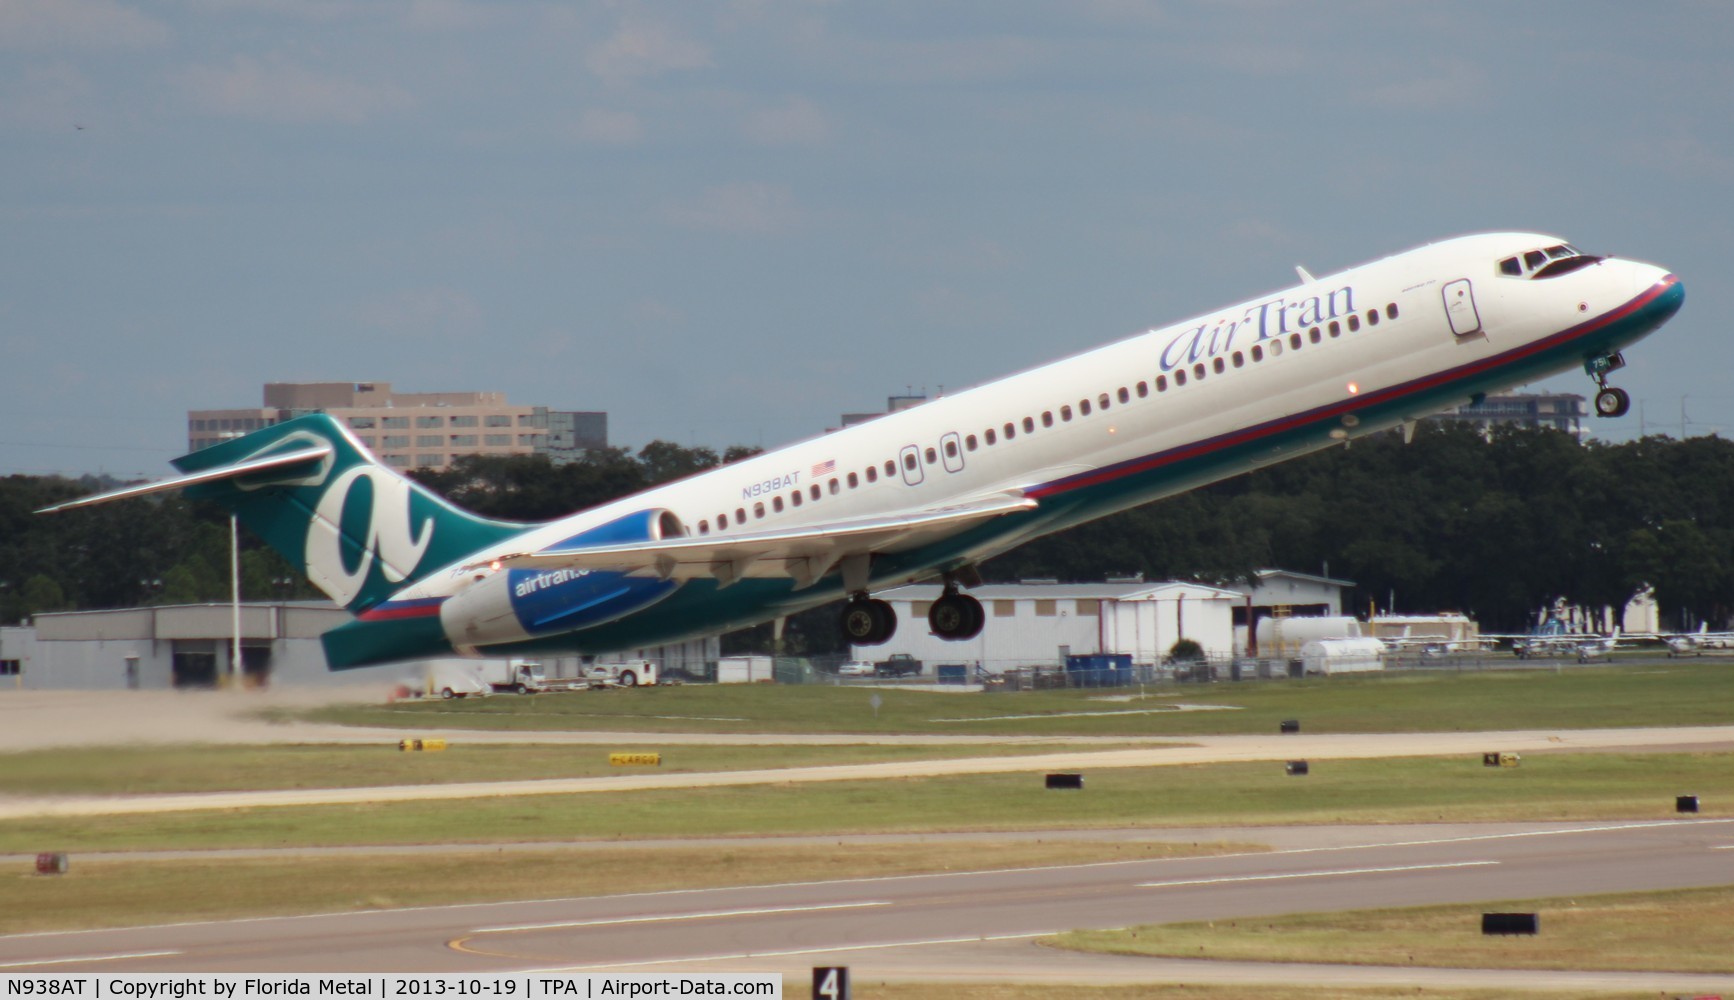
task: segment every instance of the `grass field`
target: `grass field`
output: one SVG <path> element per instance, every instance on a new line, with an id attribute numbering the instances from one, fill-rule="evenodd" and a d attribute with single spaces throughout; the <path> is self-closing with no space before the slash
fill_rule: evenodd
<path id="1" fill-rule="evenodd" d="M 1141 701 L 1103 701 L 1103 694 L 1137 694 L 1139 690 L 998 693 L 940 693 L 864 687 L 756 685 L 700 685 L 443 702 L 327 707 L 304 715 L 316 720 L 369 726 L 663 732 L 1179 737 L 1201 734 L 1274 732 L 1284 719 L 1301 719 L 1308 732 L 1407 732 L 1734 724 L 1734 664 L 1716 661 L 1660 661 L 1634 665 L 1472 671 L 1436 670 L 1276 681 L 1152 686 Z M 1229 706 L 1227 711 L 1174 712 L 1175 703 Z"/>
<path id="2" fill-rule="evenodd" d="M 697 746 L 628 742 L 607 746 L 495 745 L 465 744 L 460 736 L 443 752 L 402 752 L 395 746 L 216 746 L 130 747 L 121 752 L 111 749 L 60 749 L 0 756 L 0 794 L 37 795 L 117 794 L 352 787 L 588 777 L 647 770 L 684 773 L 1031 754 L 1030 746 Z M 608 762 L 610 752 L 660 752 L 662 764 L 652 767 L 617 767 Z"/>
<path id="3" fill-rule="evenodd" d="M 1481 904 L 1339 912 L 1247 920 L 1148 925 L 1116 931 L 1081 931 L 1048 939 L 1054 946 L 1119 954 L 1293 962 L 1331 962 L 1372 965 L 1533 969 L 1656 970 L 1715 973 L 1734 972 L 1734 947 L 1730 947 L 1729 914 L 1734 911 L 1734 886 L 1677 891 L 1492 902 Z M 1538 913 L 1540 932 L 1537 936 L 1482 936 L 1479 917 L 1483 911 Z"/>
<path id="4" fill-rule="evenodd" d="M 1046 790 L 1038 773 L 769 785 L 314 807 L 265 808 L 109 817 L 20 819 L 0 822 L 0 851 L 246 847 L 304 845 L 468 843 L 543 840 L 1008 830 L 1101 827 L 1663 818 L 1673 815 L 1675 794 L 1699 794 L 1704 816 L 1734 816 L 1734 754 L 1548 754 L 1531 756 L 1517 769 L 1483 768 L 1479 756 L 1319 762 L 1306 777 L 1289 777 L 1277 762 L 1110 769 L 1087 773 L 1083 792 Z"/>

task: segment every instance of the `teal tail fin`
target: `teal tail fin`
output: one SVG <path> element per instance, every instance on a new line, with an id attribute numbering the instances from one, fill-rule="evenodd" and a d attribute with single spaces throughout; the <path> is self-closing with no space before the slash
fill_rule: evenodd
<path id="1" fill-rule="evenodd" d="M 460 509 L 374 459 L 338 420 L 322 413 L 299 417 L 185 456 L 172 463 L 191 480 L 186 495 L 224 505 L 337 603 L 355 614 L 363 613 L 418 579 L 488 545 L 525 530 L 526 525 L 483 518 Z"/>

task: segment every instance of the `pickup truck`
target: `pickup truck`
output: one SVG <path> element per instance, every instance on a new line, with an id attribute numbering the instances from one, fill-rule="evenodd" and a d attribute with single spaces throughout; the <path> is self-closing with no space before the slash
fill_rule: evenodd
<path id="1" fill-rule="evenodd" d="M 901 677 L 921 674 L 923 670 L 923 663 L 906 653 L 891 654 L 887 660 L 878 661 L 874 664 L 876 675 L 883 677 Z"/>

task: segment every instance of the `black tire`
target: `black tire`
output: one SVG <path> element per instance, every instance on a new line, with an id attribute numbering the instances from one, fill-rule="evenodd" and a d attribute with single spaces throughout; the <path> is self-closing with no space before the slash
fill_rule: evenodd
<path id="1" fill-rule="evenodd" d="M 1622 417 L 1628 413 L 1631 403 L 1629 395 L 1625 390 L 1614 387 L 1605 387 L 1596 395 L 1595 407 L 1598 417 L 1611 418 Z"/>
<path id="2" fill-rule="evenodd" d="M 879 622 L 879 631 L 874 644 L 881 644 L 887 641 L 895 634 L 897 626 L 897 619 L 895 611 L 889 603 L 882 600 L 873 599 L 869 602 Z"/>
<path id="3" fill-rule="evenodd" d="M 441 689 L 440 695 L 442 699 L 449 700 L 455 699 L 456 695 L 453 689 L 449 687 Z"/>
<path id="4" fill-rule="evenodd" d="M 627 671 L 622 671 L 619 676 L 619 685 L 626 687 L 635 687 L 637 684 L 637 676 L 635 672 L 629 670 Z"/>
<path id="5" fill-rule="evenodd" d="M 896 616 L 889 604 L 880 600 L 852 600 L 845 607 L 840 618 L 840 627 L 845 641 L 854 645 L 876 645 L 886 642 L 896 630 Z"/>
<path id="6" fill-rule="evenodd" d="M 529 688 L 523 683 L 516 684 L 515 692 L 519 695 L 527 695 L 529 692 Z"/>
<path id="7" fill-rule="evenodd" d="M 980 634 L 985 621 L 985 613 L 979 601 L 970 595 L 946 594 L 934 602 L 929 611 L 928 622 L 934 635 L 948 641 L 959 641 L 971 639 Z"/>

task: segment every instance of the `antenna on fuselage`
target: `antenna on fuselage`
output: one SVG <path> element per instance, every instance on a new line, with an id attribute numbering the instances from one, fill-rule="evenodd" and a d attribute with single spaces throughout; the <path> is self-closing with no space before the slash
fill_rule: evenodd
<path id="1" fill-rule="evenodd" d="M 1295 269 L 1302 282 L 1308 284 L 1313 283 L 1317 280 L 1302 265 L 1296 264 Z"/>

